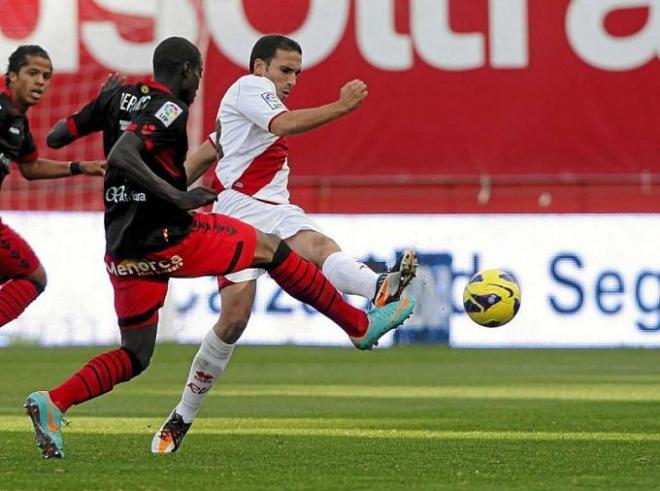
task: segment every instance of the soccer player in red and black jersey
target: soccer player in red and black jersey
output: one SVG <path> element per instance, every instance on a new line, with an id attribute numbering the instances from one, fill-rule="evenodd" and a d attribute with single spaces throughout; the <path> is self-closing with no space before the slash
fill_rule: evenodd
<path id="1" fill-rule="evenodd" d="M 40 101 L 49 87 L 53 70 L 49 55 L 42 47 L 34 45 L 22 45 L 10 55 L 5 81 L 5 88 L 0 91 L 0 184 L 9 173 L 12 162 L 16 162 L 21 173 L 27 180 L 60 178 L 79 174 L 104 175 L 105 162 L 100 161 L 82 162 L 64 162 L 40 158 L 30 130 L 26 114 L 29 108 Z M 0 327 L 17 318 L 40 294 L 46 286 L 47 280 L 44 268 L 27 242 L 0 219 Z"/>
<path id="2" fill-rule="evenodd" d="M 200 187 L 187 191 L 184 161 L 188 149 L 186 127 L 189 106 L 195 98 L 202 72 L 202 58 L 196 47 L 184 38 L 172 37 L 161 42 L 153 53 L 154 80 L 143 85 L 150 98 L 131 117 L 131 122 L 110 151 L 105 184 L 106 267 L 114 289 L 116 310 L 121 334 L 121 347 L 96 356 L 61 385 L 50 391 L 33 392 L 26 400 L 27 413 L 31 417 L 39 445 L 45 458 L 63 458 L 61 416 L 73 405 L 85 402 L 111 390 L 116 384 L 130 380 L 148 367 L 155 345 L 158 312 L 164 301 L 170 277 L 218 276 L 256 266 L 266 269 L 271 277 L 294 298 L 309 304 L 334 321 L 352 337 L 368 339 L 372 345 L 386 332 L 401 324 L 412 312 L 414 301 L 398 301 L 367 313 L 348 304 L 314 264 L 298 256 L 280 239 L 225 215 L 188 212 L 215 200 L 216 192 Z M 169 430 L 173 438 L 177 438 L 188 429 L 184 425 Z"/>

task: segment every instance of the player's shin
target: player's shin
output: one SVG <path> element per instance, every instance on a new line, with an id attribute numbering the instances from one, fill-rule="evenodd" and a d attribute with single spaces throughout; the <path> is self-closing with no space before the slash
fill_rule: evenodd
<path id="1" fill-rule="evenodd" d="M 43 289 L 33 282 L 24 278 L 10 280 L 0 287 L 0 327 L 17 318 L 41 293 Z"/>
<path id="2" fill-rule="evenodd" d="M 232 355 L 235 345 L 223 342 L 216 334 L 212 328 L 204 338 L 191 366 L 187 381 L 183 391 L 182 397 L 175 411 L 182 416 L 184 423 L 190 423 L 194 419 L 213 385 L 223 373 Z"/>
<path id="3" fill-rule="evenodd" d="M 310 305 L 339 325 L 348 335 L 353 337 L 363 335 L 366 331 L 369 322 L 365 312 L 348 304 L 337 290 L 313 263 L 305 260 L 292 251 L 285 243 L 281 242 L 276 250 L 272 263 L 266 267 L 270 275 L 285 291 L 298 300 Z"/>
<path id="4" fill-rule="evenodd" d="M 78 404 L 99 396 L 112 390 L 115 385 L 129 380 L 142 371 L 136 366 L 137 362 L 130 352 L 121 348 L 100 354 L 93 358 L 77 372 L 59 386 L 49 392 L 50 397 L 53 402 L 63 413 L 67 411 L 71 405 Z"/>

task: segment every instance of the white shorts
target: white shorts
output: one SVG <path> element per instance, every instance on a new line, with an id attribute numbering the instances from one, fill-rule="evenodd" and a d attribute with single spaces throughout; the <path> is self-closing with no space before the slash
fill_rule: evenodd
<path id="1" fill-rule="evenodd" d="M 290 204 L 268 204 L 236 191 L 229 189 L 221 192 L 213 206 L 213 212 L 228 215 L 249 224 L 262 231 L 276 235 L 282 239 L 288 239 L 300 231 L 305 230 L 311 230 L 323 233 L 320 227 L 311 219 L 305 213 L 300 207 Z M 266 272 L 262 269 L 253 268 L 226 275 L 226 279 L 234 283 L 239 283 L 255 279 Z"/>

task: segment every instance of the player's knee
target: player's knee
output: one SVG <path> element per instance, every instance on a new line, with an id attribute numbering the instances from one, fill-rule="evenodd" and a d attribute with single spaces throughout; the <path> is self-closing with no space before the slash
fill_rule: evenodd
<path id="1" fill-rule="evenodd" d="M 277 242 L 273 244 L 273 252 L 270 260 L 261 266 L 262 267 L 267 270 L 271 270 L 281 265 L 291 253 L 292 251 L 288 245 L 282 240 L 275 236 Z"/>
<path id="2" fill-rule="evenodd" d="M 308 259 L 315 263 L 320 268 L 321 268 L 325 260 L 331 255 L 337 252 L 341 251 L 341 249 L 335 241 L 325 236 L 319 235 L 312 243 L 311 252 L 308 256 Z"/>
<path id="3" fill-rule="evenodd" d="M 122 343 L 122 348 L 128 355 L 131 360 L 132 368 L 132 378 L 143 372 L 149 365 L 153 353 L 153 349 L 146 349 L 143 347 L 138 347 L 126 346 Z"/>
<path id="4" fill-rule="evenodd" d="M 135 377 L 144 371 L 149 364 L 149 359 L 146 360 L 146 362 L 142 360 L 140 356 L 136 355 L 133 350 L 125 346 L 120 347 L 127 355 L 131 361 L 131 365 L 132 369 L 131 378 Z"/>
<path id="5" fill-rule="evenodd" d="M 155 340 L 156 326 L 150 326 L 150 327 L 134 331 L 128 331 L 122 332 L 122 338 L 121 347 L 128 353 L 132 363 L 133 369 L 133 376 L 137 376 L 141 373 L 148 367 L 155 348 Z"/>
<path id="6" fill-rule="evenodd" d="M 138 356 L 139 367 L 139 371 L 137 372 L 134 371 L 134 376 L 135 376 L 147 369 L 150 364 L 151 357 L 152 353 L 147 353 L 149 354 L 142 354 L 139 358 Z"/>
<path id="7" fill-rule="evenodd" d="M 271 264 L 279 246 L 283 241 L 275 235 L 258 231 L 257 232 L 257 244 L 254 261 L 254 266 L 260 266 Z"/>
<path id="8" fill-rule="evenodd" d="M 26 277 L 35 287 L 40 293 L 44 291 L 47 285 L 47 276 L 44 267 L 40 264 L 36 270 Z"/>

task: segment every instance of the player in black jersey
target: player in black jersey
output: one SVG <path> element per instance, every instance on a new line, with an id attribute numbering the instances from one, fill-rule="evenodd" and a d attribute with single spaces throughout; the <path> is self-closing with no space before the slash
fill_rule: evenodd
<path id="1" fill-rule="evenodd" d="M 105 162 L 98 161 L 86 162 L 64 162 L 40 158 L 29 127 L 29 122 L 26 114 L 31 106 L 38 104 L 48 89 L 53 71 L 51 61 L 47 52 L 38 45 L 22 45 L 11 54 L 5 79 L 5 88 L 0 91 L 0 187 L 5 177 L 9 174 L 12 162 L 16 162 L 22 176 L 29 180 L 58 178 L 79 174 L 104 175 Z M 46 286 L 47 280 L 44 268 L 26 241 L 0 220 L 0 327 L 15 319 L 36 299 Z"/>
<path id="2" fill-rule="evenodd" d="M 169 88 L 154 80 L 123 85 L 121 77 L 114 74 L 109 76 L 97 97 L 72 116 L 58 122 L 48 135 L 47 144 L 54 148 L 59 148 L 77 139 L 98 131 L 103 131 L 104 151 L 106 158 L 115 144 L 127 128 L 131 132 L 138 128 L 131 120 L 139 111 L 165 107 L 161 113 L 150 115 L 157 120 L 140 127 L 139 135 L 146 136 L 145 146 L 148 151 L 154 150 L 146 160 L 150 168 L 166 180 L 178 175 L 179 187 L 185 190 L 185 171 L 173 168 L 173 158 L 185 157 L 187 150 L 187 137 L 176 139 L 185 135 L 185 127 L 179 127 L 187 121 L 187 106 L 172 102 L 164 106 L 171 92 Z M 109 168 L 106 176 L 104 194 L 107 253 L 116 257 L 139 257 L 149 250 L 165 246 L 187 232 L 191 222 L 190 214 L 166 200 L 154 197 L 148 200 L 144 190 L 117 168 Z M 169 118 L 177 122 L 172 127 L 168 142 L 160 141 L 163 132 L 158 132 L 154 122 Z M 215 191 L 199 189 L 191 194 L 201 193 L 211 201 L 215 198 Z M 147 229 L 153 233 L 149 238 L 142 237 L 142 231 Z M 163 228 L 167 229 L 167 241 L 163 241 L 161 236 Z M 172 143 L 172 148 L 160 149 L 166 143 Z M 144 241 L 148 242 L 144 248 L 139 245 Z"/>
<path id="3" fill-rule="evenodd" d="M 188 212 L 215 200 L 216 192 L 203 187 L 187 190 L 184 163 L 188 147 L 186 129 L 188 106 L 195 98 L 202 72 L 202 58 L 196 47 L 184 38 L 173 37 L 160 42 L 154 53 L 154 79 L 139 85 L 139 91 L 150 98 L 131 114 L 131 121 L 109 152 L 105 188 L 106 266 L 115 293 L 115 304 L 121 335 L 121 348 L 100 354 L 57 388 L 30 394 L 26 402 L 27 411 L 32 420 L 39 445 L 45 458 L 63 458 L 61 427 L 62 414 L 73 405 L 85 402 L 111 390 L 116 384 L 130 380 L 147 368 L 154 350 L 159 310 L 165 300 L 169 277 L 218 276 L 256 266 L 266 269 L 271 277 L 294 298 L 309 304 L 334 321 L 351 336 L 373 346 L 382 335 L 402 323 L 413 312 L 414 300 L 405 299 L 367 313 L 349 305 L 313 264 L 301 258 L 276 236 L 261 232 L 249 225 L 224 215 Z M 188 429 L 184 426 L 167 429 L 169 439 L 177 439 Z"/>

